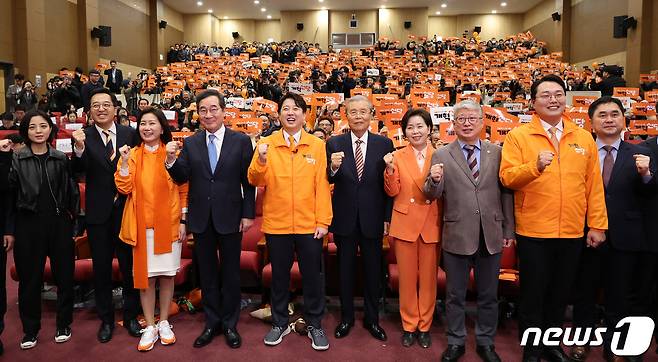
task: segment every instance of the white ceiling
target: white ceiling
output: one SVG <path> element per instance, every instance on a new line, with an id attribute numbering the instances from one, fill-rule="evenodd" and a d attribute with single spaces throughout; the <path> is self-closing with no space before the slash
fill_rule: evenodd
<path id="1" fill-rule="evenodd" d="M 538 4 L 542 0 L 401 0 L 362 0 L 357 2 L 353 0 L 315 0 L 259 0 L 260 4 L 254 4 L 254 0 L 201 0 L 203 5 L 197 6 L 198 0 L 163 0 L 166 5 L 184 14 L 207 13 L 209 9 L 213 9 L 213 14 L 219 18 L 238 19 L 266 19 L 269 14 L 274 20 L 280 18 L 280 11 L 297 10 L 319 10 L 323 8 L 330 10 L 351 10 L 374 9 L 382 7 L 391 8 L 405 8 L 428 7 L 428 15 L 435 16 L 438 10 L 443 15 L 474 14 L 491 14 L 494 9 L 499 13 L 523 13 Z M 501 2 L 506 2 L 506 6 L 501 6 Z M 262 13 L 261 8 L 265 8 L 267 10 Z M 446 4 L 445 8 L 440 6 Z"/>

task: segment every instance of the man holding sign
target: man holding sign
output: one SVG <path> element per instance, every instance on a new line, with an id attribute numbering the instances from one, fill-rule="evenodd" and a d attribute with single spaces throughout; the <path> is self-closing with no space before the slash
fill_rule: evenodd
<path id="1" fill-rule="evenodd" d="M 378 305 L 382 292 L 382 236 L 386 234 L 390 220 L 392 203 L 384 191 L 384 155 L 394 151 L 392 140 L 368 131 L 374 108 L 368 99 L 360 94 L 345 101 L 346 113 L 351 132 L 330 138 L 327 142 L 327 150 L 329 169 L 329 182 L 335 185 L 332 201 L 333 210 L 341 211 L 335 213 L 329 230 L 334 233 L 334 238 L 337 248 L 339 271 L 341 306 L 341 321 L 335 331 L 335 338 L 341 338 L 347 336 L 354 323 L 354 282 L 356 275 L 356 265 L 357 249 L 359 249 L 363 263 L 364 280 L 365 327 L 374 338 L 385 341 L 386 335 L 383 329 L 379 326 Z"/>
<path id="2" fill-rule="evenodd" d="M 465 352 L 466 329 L 465 324 L 465 301 L 469 280 L 470 268 L 473 267 L 477 284 L 477 294 L 478 316 L 475 329 L 476 333 L 477 352 L 483 360 L 488 362 L 501 361 L 494 348 L 494 337 L 497 329 L 498 313 L 497 291 L 502 249 L 511 245 L 514 240 L 513 194 L 499 183 L 498 173 L 501 156 L 501 147 L 487 142 L 482 142 L 479 137 L 484 124 L 482 107 L 471 100 L 464 100 L 454 105 L 456 141 L 435 151 L 432 157 L 432 165 L 423 190 L 428 198 L 442 199 L 444 220 L 442 234 L 443 263 L 447 279 L 446 305 L 448 346 L 442 356 L 442 361 L 457 361 Z"/>
<path id="3" fill-rule="evenodd" d="M 543 331 L 553 327 L 562 327 L 565 310 L 584 244 L 583 235 L 586 219 L 589 229 L 586 240 L 587 247 L 598 247 L 605 239 L 605 231 L 608 225 L 603 184 L 600 170 L 597 146 L 589 132 L 579 127 L 563 115 L 566 103 L 566 88 L 562 79 L 554 75 L 548 75 L 534 82 L 531 88 L 532 104 L 536 112 L 531 122 L 509 132 L 503 145 L 500 177 L 503 185 L 515 191 L 515 219 L 519 260 L 521 296 L 519 315 L 519 332 L 521 336 L 527 328 L 539 328 Z M 541 358 L 553 361 L 569 361 L 561 346 L 529 346 L 524 347 L 523 361 L 537 361 Z"/>

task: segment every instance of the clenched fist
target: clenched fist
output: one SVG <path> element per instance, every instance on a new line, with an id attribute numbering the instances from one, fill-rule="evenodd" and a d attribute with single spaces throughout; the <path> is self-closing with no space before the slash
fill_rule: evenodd
<path id="1" fill-rule="evenodd" d="M 178 151 L 179 151 L 180 146 L 179 141 L 171 141 L 166 144 L 166 146 L 167 160 L 165 161 L 169 164 L 173 163 L 176 160 Z"/>
<path id="2" fill-rule="evenodd" d="M 393 153 L 387 153 L 383 158 L 383 159 L 386 164 L 387 168 L 393 169 L 394 165 L 394 157 Z"/>
<path id="3" fill-rule="evenodd" d="M 0 140 L 0 152 L 7 152 L 11 151 L 12 141 L 9 139 L 2 139 L 4 140 Z"/>
<path id="4" fill-rule="evenodd" d="M 124 145 L 118 150 L 120 154 L 122 162 L 126 164 L 128 163 L 130 153 L 130 149 L 131 149 L 128 145 Z"/>
<path id="5" fill-rule="evenodd" d="M 636 166 L 638 173 L 642 176 L 646 176 L 650 175 L 649 167 L 650 161 L 650 157 L 642 154 L 636 154 L 632 156 L 635 160 Z"/>
<path id="6" fill-rule="evenodd" d="M 537 168 L 539 172 L 543 172 L 545 168 L 551 164 L 554 157 L 554 152 L 545 150 L 539 152 L 537 160 Z"/>
<path id="7" fill-rule="evenodd" d="M 80 150 L 84 148 L 84 144 L 86 139 L 86 136 L 83 129 L 76 129 L 72 134 L 75 144 L 75 148 Z"/>
<path id="8" fill-rule="evenodd" d="M 335 172 L 339 169 L 341 165 L 344 158 L 344 152 L 336 152 L 331 154 L 331 170 Z"/>
<path id="9" fill-rule="evenodd" d="M 263 164 L 265 164 L 267 161 L 268 144 L 262 143 L 264 144 L 259 144 L 258 149 L 258 153 L 259 161 Z"/>
<path id="10" fill-rule="evenodd" d="M 431 166 L 430 171 L 430 176 L 434 182 L 440 182 L 443 176 L 443 163 L 439 163 Z"/>

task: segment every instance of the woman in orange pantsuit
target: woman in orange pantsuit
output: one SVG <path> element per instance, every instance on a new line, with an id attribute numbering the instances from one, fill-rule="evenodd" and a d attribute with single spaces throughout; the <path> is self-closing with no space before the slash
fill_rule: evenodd
<path id="1" fill-rule="evenodd" d="M 123 242 L 133 246 L 133 273 L 134 287 L 140 290 L 141 303 L 147 326 L 143 331 L 138 347 L 139 352 L 151 350 L 159 338 L 163 346 L 175 343 L 176 339 L 168 320 L 168 313 L 174 290 L 174 278 L 180 266 L 182 243 L 186 238 L 187 184 L 178 185 L 172 180 L 164 166 L 166 155 L 165 144 L 172 139 L 167 120 L 162 111 L 147 107 L 138 114 L 137 129 L 140 139 L 139 143 L 133 150 L 126 146 L 119 149 L 121 156 L 115 176 L 115 181 L 118 192 L 128 195 L 122 221 L 120 236 Z M 156 326 L 155 322 L 156 282 L 159 282 L 160 320 Z"/>
<path id="2" fill-rule="evenodd" d="M 439 207 L 437 201 L 427 199 L 423 193 L 423 183 L 429 172 L 431 158 L 434 148 L 427 142 L 432 125 L 429 113 L 422 109 L 409 109 L 402 118 L 402 128 L 409 142 L 408 146 L 384 157 L 387 167 L 385 171 L 385 190 L 388 195 L 395 198 L 389 235 L 395 239 L 395 250 L 399 271 L 399 294 L 400 310 L 403 327 L 402 344 L 406 347 L 411 346 L 416 338 L 422 347 L 427 348 L 431 345 L 429 330 L 431 325 L 435 306 L 437 282 L 437 262 L 439 235 Z"/>

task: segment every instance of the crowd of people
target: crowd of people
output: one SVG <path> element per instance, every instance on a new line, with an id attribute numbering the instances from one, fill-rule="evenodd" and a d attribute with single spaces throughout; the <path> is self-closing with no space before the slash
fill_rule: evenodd
<path id="1" fill-rule="evenodd" d="M 272 268 L 271 298 L 272 326 L 262 339 L 267 346 L 277 346 L 290 331 L 288 308 L 291 265 L 297 259 L 302 277 L 305 322 L 313 350 L 328 350 L 330 341 L 322 325 L 326 299 L 322 257 L 324 236 L 332 232 L 338 253 L 341 315 L 333 337 L 346 338 L 355 324 L 354 279 L 358 252 L 364 271 L 364 326 L 377 341 L 389 339 L 379 322 L 384 237 L 388 238 L 399 267 L 399 298 L 403 346 L 431 347 L 439 262 L 446 275 L 446 345 L 441 361 L 458 361 L 466 351 L 465 305 L 471 267 L 474 271 L 478 314 L 475 329 L 476 352 L 483 361 L 501 361 L 494 344 L 498 320 L 498 285 L 502 250 L 517 247 L 520 285 L 519 338 L 526 340 L 530 332 L 563 326 L 566 304 L 574 303 L 574 323 L 584 328 L 597 326 L 597 293 L 603 289 L 605 359 L 616 360 L 613 328 L 626 316 L 653 316 L 656 311 L 655 275 L 658 247 L 655 219 L 657 138 L 638 145 L 623 141 L 626 108 L 609 94 L 623 82 L 619 66 L 577 70 L 572 66 L 529 69 L 526 76 L 494 83 L 469 81 L 472 74 L 485 77 L 485 69 L 474 69 L 472 64 L 491 63 L 491 54 L 518 54 L 498 66 L 548 61 L 542 43 L 527 35 L 480 42 L 476 37 L 411 40 L 403 49 L 398 42 L 382 41 L 362 51 L 359 60 L 306 42 L 233 44 L 230 48 L 202 45 L 174 45 L 167 56 L 169 63 L 191 62 L 193 71 L 202 70 L 205 57 L 242 60 L 271 58 L 266 67 L 241 66 L 231 76 L 232 84 L 220 77 L 199 82 L 167 69 L 124 80 L 114 60 L 105 71 L 94 69 L 86 75 L 64 69 L 40 100 L 29 81 L 17 75 L 8 96 L 5 130 L 18 129 L 18 138 L 0 139 L 0 186 L 6 207 L 2 258 L 12 247 L 19 280 L 19 309 L 24 335 L 19 347 L 26 350 L 37 345 L 41 317 L 40 298 L 45 258 L 50 258 L 58 293 L 55 342 L 62 343 L 72 338 L 73 298 L 73 222 L 79 211 L 78 177 L 84 176 L 86 187 L 85 223 L 93 260 L 96 309 L 101 323 L 96 336 L 101 344 L 111 341 L 115 326 L 112 299 L 112 258 L 117 257 L 122 274 L 124 328 L 138 339 L 139 351 L 177 342 L 166 313 L 174 291 L 173 278 L 180 266 L 181 244 L 192 233 L 202 293 L 205 324 L 193 347 L 205 347 L 221 332 L 232 349 L 243 345 L 237 328 L 240 311 L 240 244 L 243 234 L 254 224 L 256 187 L 264 187 L 262 227 Z M 411 103 L 398 122 L 406 143 L 394 144 L 385 126 L 372 133 L 372 121 L 379 121 L 373 98 L 351 91 L 367 88 L 373 94 L 389 94 L 394 87 L 402 100 L 429 77 L 426 73 L 441 68 L 447 72 L 429 82 L 439 91 L 448 91 L 455 141 L 441 141 L 429 111 Z M 502 146 L 482 139 L 485 122 L 483 105 L 493 104 L 495 92 L 529 104 L 534 111 L 531 121 L 510 131 Z M 235 96 L 276 101 L 276 112 L 254 112 L 264 123 L 257 134 L 246 135 L 229 126 L 227 100 Z M 565 116 L 567 91 L 587 89 L 603 92 L 587 109 L 594 135 Z M 538 337 L 538 343 L 523 346 L 523 361 L 586 359 L 590 348 L 577 345 L 568 353 Z M 345 101 L 324 103 L 309 125 L 309 114 L 316 111 L 303 95 L 289 90 L 290 83 L 310 82 L 315 93 L 341 93 Z M 72 123 L 83 117 L 84 127 L 73 131 L 71 158 L 51 145 L 59 130 L 51 115 Z M 381 52 L 410 60 L 421 68 L 396 72 L 384 67 Z M 154 104 L 140 94 L 171 89 L 167 82 L 185 80 L 178 92 Z M 318 56 L 329 62 L 347 61 L 327 71 L 317 63 L 299 60 Z M 172 139 L 172 131 L 193 131 L 183 142 Z M 162 110 L 175 110 L 178 122 L 173 126 Z M 477 100 L 462 98 L 463 91 L 477 92 Z M 141 310 L 147 323 L 143 330 L 136 318 Z M 335 126 L 344 116 L 348 127 L 339 131 Z M 160 314 L 156 324 L 156 290 L 159 294 Z M 116 94 L 124 92 L 127 104 L 119 104 Z M 461 76 L 451 79 L 457 67 Z"/>

